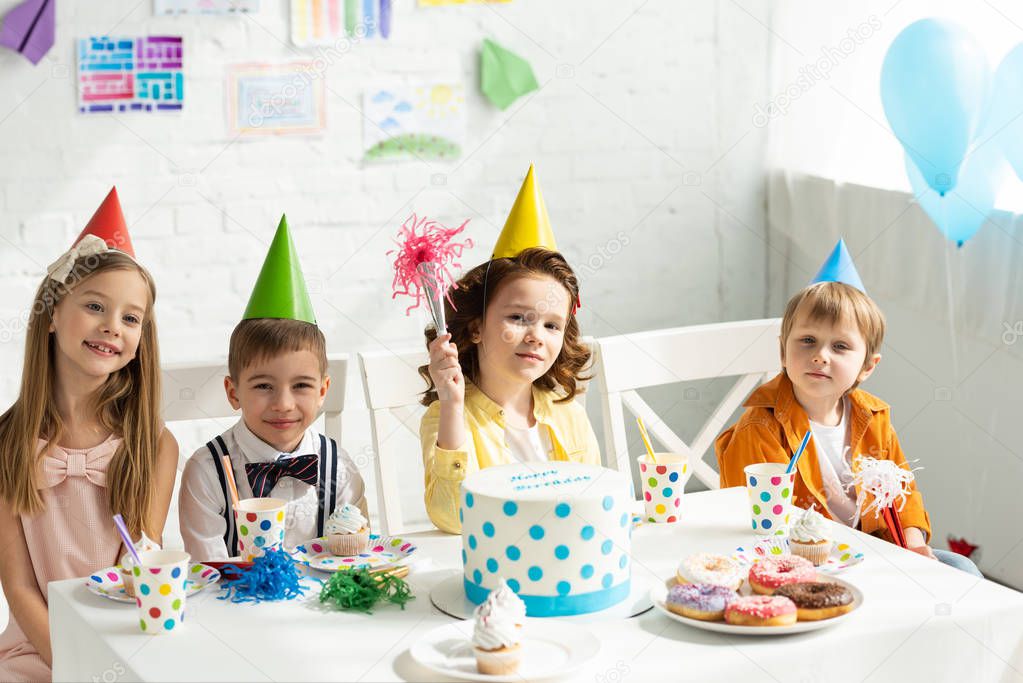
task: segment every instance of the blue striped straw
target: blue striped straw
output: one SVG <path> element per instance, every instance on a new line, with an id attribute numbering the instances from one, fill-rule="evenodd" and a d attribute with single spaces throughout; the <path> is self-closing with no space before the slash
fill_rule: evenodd
<path id="1" fill-rule="evenodd" d="M 799 459 L 807 446 L 813 431 L 807 431 L 803 438 L 799 447 L 791 459 L 785 472 L 787 474 L 793 472 Z"/>

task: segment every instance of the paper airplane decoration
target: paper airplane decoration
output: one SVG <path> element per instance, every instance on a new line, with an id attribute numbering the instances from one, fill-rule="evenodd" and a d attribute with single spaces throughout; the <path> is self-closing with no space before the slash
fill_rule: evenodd
<path id="1" fill-rule="evenodd" d="M 480 60 L 481 86 L 483 93 L 491 103 L 503 110 L 510 106 L 519 97 L 538 89 L 539 85 L 530 65 L 526 60 L 502 47 L 489 39 L 484 39 Z"/>
<path id="2" fill-rule="evenodd" d="M 54 44 L 55 36 L 55 0 L 25 0 L 8 12 L 0 29 L 0 44 L 20 53 L 34 64 L 38 63 Z"/>

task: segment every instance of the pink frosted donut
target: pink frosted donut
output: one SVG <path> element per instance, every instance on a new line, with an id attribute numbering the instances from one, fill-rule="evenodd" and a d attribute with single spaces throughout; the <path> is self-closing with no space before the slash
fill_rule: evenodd
<path id="1" fill-rule="evenodd" d="M 790 599 L 779 596 L 771 596 L 755 595 L 736 598 L 729 602 L 725 610 L 725 619 L 727 623 L 735 625 L 758 626 L 772 626 L 791 625 L 797 621 L 797 610 L 795 605 Z"/>
<path id="2" fill-rule="evenodd" d="M 752 565 L 749 571 L 748 579 L 751 587 L 757 594 L 770 595 L 780 586 L 794 583 L 813 582 L 817 580 L 817 573 L 813 564 L 807 559 L 792 555 L 787 555 L 782 557 L 772 558 L 766 558 Z"/>

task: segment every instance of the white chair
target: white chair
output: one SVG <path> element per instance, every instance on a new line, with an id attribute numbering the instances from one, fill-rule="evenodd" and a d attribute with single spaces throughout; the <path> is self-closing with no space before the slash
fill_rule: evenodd
<path id="1" fill-rule="evenodd" d="M 404 508 L 402 480 L 419 493 L 412 495 L 404 494 L 410 501 L 423 498 L 422 456 L 419 441 L 419 427 L 424 408 L 419 402 L 426 385 L 417 369 L 428 362 L 428 354 L 423 347 L 396 351 L 373 351 L 358 354 L 360 368 L 370 420 L 380 531 L 385 536 L 411 533 L 435 528 L 432 523 L 419 521 L 407 522 Z M 419 477 L 407 476 L 410 470 Z M 415 437 L 414 441 L 408 438 L 410 433 Z"/>
<path id="2" fill-rule="evenodd" d="M 228 373 L 226 361 L 211 362 L 164 365 L 162 369 L 162 416 L 165 422 L 188 422 L 198 420 L 217 420 L 223 423 L 223 431 L 241 414 L 232 409 L 225 395 L 224 378 Z M 347 354 L 328 354 L 328 373 L 331 378 L 331 386 L 321 411 L 324 417 L 324 433 L 340 443 L 342 412 L 344 405 L 348 358 Z M 191 442 L 197 447 L 215 434 L 202 432 L 176 434 L 180 444 L 185 446 L 179 458 L 178 474 L 164 531 L 164 546 L 181 548 L 182 544 L 178 520 L 178 493 L 180 485 L 180 473 L 186 460 L 194 450 L 188 447 Z"/>
<path id="3" fill-rule="evenodd" d="M 632 459 L 626 437 L 626 409 L 634 417 L 642 417 L 650 436 L 668 451 L 687 455 L 692 473 L 707 487 L 715 489 L 719 486 L 718 473 L 702 459 L 730 417 L 754 388 L 780 371 L 779 344 L 780 318 L 684 327 L 608 337 L 597 340 L 598 354 L 595 378 L 601 401 L 605 440 L 605 466 L 633 475 Z M 737 380 L 712 413 L 690 445 L 673 432 L 640 396 L 637 390 L 684 382 L 697 381 L 738 375 Z"/>

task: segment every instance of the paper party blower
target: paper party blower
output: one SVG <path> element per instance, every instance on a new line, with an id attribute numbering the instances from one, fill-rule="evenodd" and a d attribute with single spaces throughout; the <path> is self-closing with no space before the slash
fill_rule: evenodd
<path id="1" fill-rule="evenodd" d="M 849 285 L 866 294 L 865 288 L 843 239 L 840 239 L 810 284 L 814 284 L 822 282 L 837 282 Z"/>
<path id="2" fill-rule="evenodd" d="M 316 320 L 300 265 L 297 253 L 289 232 L 286 216 L 282 215 L 280 222 L 250 297 L 243 319 L 288 319 L 302 321 L 315 325 Z"/>
<path id="3" fill-rule="evenodd" d="M 480 57 L 481 90 L 490 102 L 502 110 L 506 109 L 516 100 L 526 94 L 537 90 L 539 86 L 531 66 L 526 60 L 489 39 L 484 39 Z"/>

